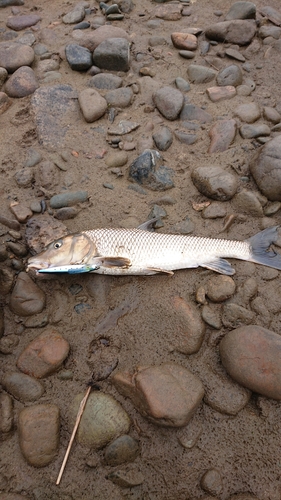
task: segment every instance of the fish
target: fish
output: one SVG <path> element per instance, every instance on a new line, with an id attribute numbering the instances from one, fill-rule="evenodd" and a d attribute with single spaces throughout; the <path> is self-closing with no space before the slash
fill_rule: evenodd
<path id="1" fill-rule="evenodd" d="M 174 270 L 202 267 L 226 275 L 232 275 L 236 272 L 226 258 L 231 258 L 248 261 L 281 270 L 281 256 L 269 247 L 278 240 L 278 226 L 270 227 L 243 241 L 176 234 L 165 234 L 150 231 L 153 219 L 134 229 L 119 228 L 105 228 L 89 230 L 67 235 L 52 242 L 40 253 L 29 258 L 27 262 L 27 271 L 34 270 L 38 273 L 43 270 L 50 272 L 60 266 L 82 266 L 84 273 L 87 266 L 94 268 L 88 272 L 112 275 L 150 275 L 161 273 L 172 275 Z"/>

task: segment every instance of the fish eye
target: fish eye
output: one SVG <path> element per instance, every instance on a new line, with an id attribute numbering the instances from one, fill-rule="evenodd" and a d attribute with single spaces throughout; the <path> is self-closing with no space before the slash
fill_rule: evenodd
<path id="1" fill-rule="evenodd" d="M 62 241 L 60 240 L 56 241 L 53 245 L 53 246 L 55 249 L 59 249 L 62 245 Z"/>

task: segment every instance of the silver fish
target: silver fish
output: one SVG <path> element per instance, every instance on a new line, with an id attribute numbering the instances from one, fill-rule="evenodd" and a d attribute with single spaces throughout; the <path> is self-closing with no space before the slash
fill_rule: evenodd
<path id="1" fill-rule="evenodd" d="M 157 233 L 147 231 L 152 221 L 148 222 L 135 229 L 96 229 L 66 236 L 51 243 L 40 253 L 28 259 L 27 269 L 44 270 L 62 266 L 80 265 L 97 267 L 93 272 L 101 274 L 120 275 L 150 275 L 162 272 L 170 274 L 179 269 L 203 267 L 227 275 L 232 275 L 236 272 L 224 257 L 249 261 L 281 270 L 281 256 L 269 248 L 272 243 L 276 242 L 278 237 L 277 226 L 265 229 L 248 240 L 243 241 Z"/>

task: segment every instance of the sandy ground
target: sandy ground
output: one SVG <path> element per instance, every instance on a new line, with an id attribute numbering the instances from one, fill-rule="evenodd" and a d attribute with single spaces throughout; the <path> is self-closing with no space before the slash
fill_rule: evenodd
<path id="1" fill-rule="evenodd" d="M 41 470 L 28 466 L 20 451 L 16 429 L 11 438 L 1 443 L 0 474 L 4 491 L 20 492 L 35 500 L 72 498 L 76 500 L 111 499 L 183 500 L 203 498 L 204 492 L 200 486 L 200 480 L 206 470 L 216 467 L 222 474 L 223 490 L 218 498 L 225 500 L 235 493 L 246 492 L 254 494 L 261 500 L 279 500 L 281 496 L 280 474 L 281 456 L 281 408 L 278 402 L 254 395 L 244 409 L 235 417 L 219 413 L 203 402 L 192 423 L 195 429 L 201 429 L 200 437 L 193 449 L 185 450 L 178 441 L 179 431 L 155 426 L 140 416 L 129 401 L 121 397 L 108 380 L 101 383 L 102 390 L 114 396 L 128 412 L 132 420 L 131 435 L 139 439 L 141 452 L 135 463 L 146 478 L 142 486 L 128 491 L 123 490 L 111 483 L 105 476 L 113 469 L 102 463 L 103 452 L 94 453 L 76 444 L 72 452 L 60 487 L 54 485 L 70 433 L 68 417 L 69 402 L 73 395 L 84 390 L 91 375 L 91 368 L 87 362 L 90 343 L 101 336 L 96 326 L 113 309 L 124 303 L 132 305 L 127 314 L 119 318 L 117 325 L 108 324 L 108 330 L 101 335 L 120 346 L 118 370 L 133 371 L 136 366 L 174 361 L 190 369 L 204 381 L 208 378 L 208 370 L 219 366 L 218 339 L 226 330 L 217 333 L 208 326 L 202 347 L 196 355 L 187 356 L 174 351 L 177 326 L 177 319 L 170 312 L 170 301 L 175 295 L 194 300 L 197 287 L 205 284 L 212 272 L 202 270 L 178 271 L 174 276 L 128 277 L 77 276 L 41 281 L 39 286 L 47 293 L 47 311 L 62 309 L 63 313 L 57 328 L 71 344 L 71 353 L 64 366 L 75 374 L 72 381 L 63 381 L 54 376 L 44 380 L 46 390 L 39 402 L 54 402 L 60 407 L 62 419 L 60 448 L 57 460 Z M 76 150 L 79 156 L 70 156 L 68 172 L 58 171 L 58 181 L 53 191 L 57 193 L 62 189 L 87 189 L 91 197 L 91 205 L 82 210 L 74 220 L 65 221 L 70 232 L 100 227 L 140 223 L 147 219 L 152 205 L 162 194 L 150 190 L 146 196 L 129 190 L 127 174 L 116 179 L 105 165 L 104 159 L 95 159 L 96 152 L 108 147 L 104 131 L 108 125 L 106 116 L 93 124 L 86 124 L 81 115 L 72 127 L 64 149 L 69 152 Z M 163 231 L 168 231 L 174 224 L 188 217 L 195 223 L 195 234 L 206 236 L 220 234 L 224 223 L 222 219 L 205 220 L 192 207 L 192 201 L 204 201 L 190 180 L 190 170 L 195 166 L 214 164 L 247 175 L 247 166 L 255 151 L 257 145 L 238 136 L 226 153 L 207 155 L 209 125 L 199 132 L 199 142 L 189 147 L 176 141 L 164 155 L 165 164 L 175 169 L 175 187 L 168 193 L 177 203 L 165 207 L 168 214 Z M 148 36 L 163 35 L 169 44 L 158 47 L 160 58 L 152 61 L 151 66 L 156 74 L 155 78 L 165 84 L 172 84 L 176 76 L 187 78 L 186 69 L 188 62 L 180 58 L 170 42 L 170 34 L 189 26 L 205 27 L 218 20 L 213 11 L 222 10 L 225 15 L 233 2 L 220 0 L 198 0 L 191 6 L 191 15 L 176 22 L 164 22 L 154 30 L 147 28 L 147 20 L 152 19 L 155 6 L 149 0 L 135 1 L 135 9 L 118 25 L 133 35 L 139 50 L 148 53 Z M 15 172 L 21 168 L 29 146 L 37 148 L 47 160 L 49 152 L 38 145 L 29 97 L 13 101 L 12 107 L 0 117 L 1 143 L 1 214 L 10 217 L 9 205 L 12 200 L 28 203 L 37 196 L 37 188 L 19 188 L 14 179 Z M 257 86 L 252 96 L 214 104 L 209 101 L 205 93 L 206 85 L 193 85 L 188 97 L 216 117 L 222 116 L 231 117 L 237 104 L 253 100 L 262 105 L 281 106 L 280 94 L 281 54 L 273 51 L 264 59 L 264 48 L 250 60 L 252 71 L 245 75 L 253 79 Z M 34 6 L 42 17 L 41 28 L 61 18 L 76 3 L 51 0 L 47 2 L 26 0 L 21 12 L 29 12 Z M 138 121 L 142 125 L 132 136 L 136 142 L 144 135 L 149 136 L 149 124 L 157 119 L 158 113 L 144 113 L 138 95 L 132 106 L 122 111 L 118 117 Z M 235 239 L 245 239 L 262 228 L 260 218 L 247 217 L 243 222 L 235 222 L 224 236 Z M 3 370 L 14 369 L 18 354 L 41 330 L 24 329 L 17 347 L 10 356 L 1 355 Z M 69 83 L 78 91 L 86 87 L 87 75 L 71 71 L 67 63 L 61 61 L 61 83 Z M 59 24 L 54 29 L 57 38 L 56 53 L 71 39 L 72 27 Z M 20 324 L 7 307 L 5 312 L 6 334 L 20 333 Z M 248 263 L 235 262 L 237 291 L 249 275 Z M 263 269 L 256 267 L 254 274 L 260 287 L 270 290 L 270 283 L 264 280 Z M 0 28 L 4 27 L 10 11 L 9 7 L 0 11 Z M 79 315 L 73 306 L 84 302 L 90 306 Z M 71 295 L 69 288 L 78 283 L 82 288 L 78 295 Z M 97 456 L 97 467 L 89 467 L 86 463 L 92 455 Z M 278 333 L 280 319 L 277 314 L 270 327 Z M 123 80 L 138 79 L 139 75 L 132 70 Z M 24 406 L 16 400 L 14 406 L 15 415 Z M 271 7 L 280 8 L 279 0 L 270 0 Z M 105 182 L 114 183 L 114 190 L 103 188 Z M 139 152 L 131 151 L 127 167 Z M 246 187 L 257 189 L 250 179 Z M 203 62 L 198 52 L 194 62 Z M 264 5 L 263 0 L 256 0 L 257 7 Z M 280 222 L 280 213 L 275 216 L 276 223 Z M 229 202 L 228 213 L 234 213 Z M 34 34 L 39 38 L 40 30 Z"/>

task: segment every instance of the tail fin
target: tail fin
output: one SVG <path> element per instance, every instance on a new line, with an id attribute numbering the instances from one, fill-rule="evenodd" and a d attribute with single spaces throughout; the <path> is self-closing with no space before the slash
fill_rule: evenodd
<path id="1" fill-rule="evenodd" d="M 273 250 L 268 250 L 271 244 L 277 241 L 278 237 L 278 226 L 273 226 L 262 231 L 251 237 L 248 241 L 250 244 L 251 252 L 251 256 L 250 261 L 256 263 L 277 269 L 281 270 L 281 256 Z"/>

